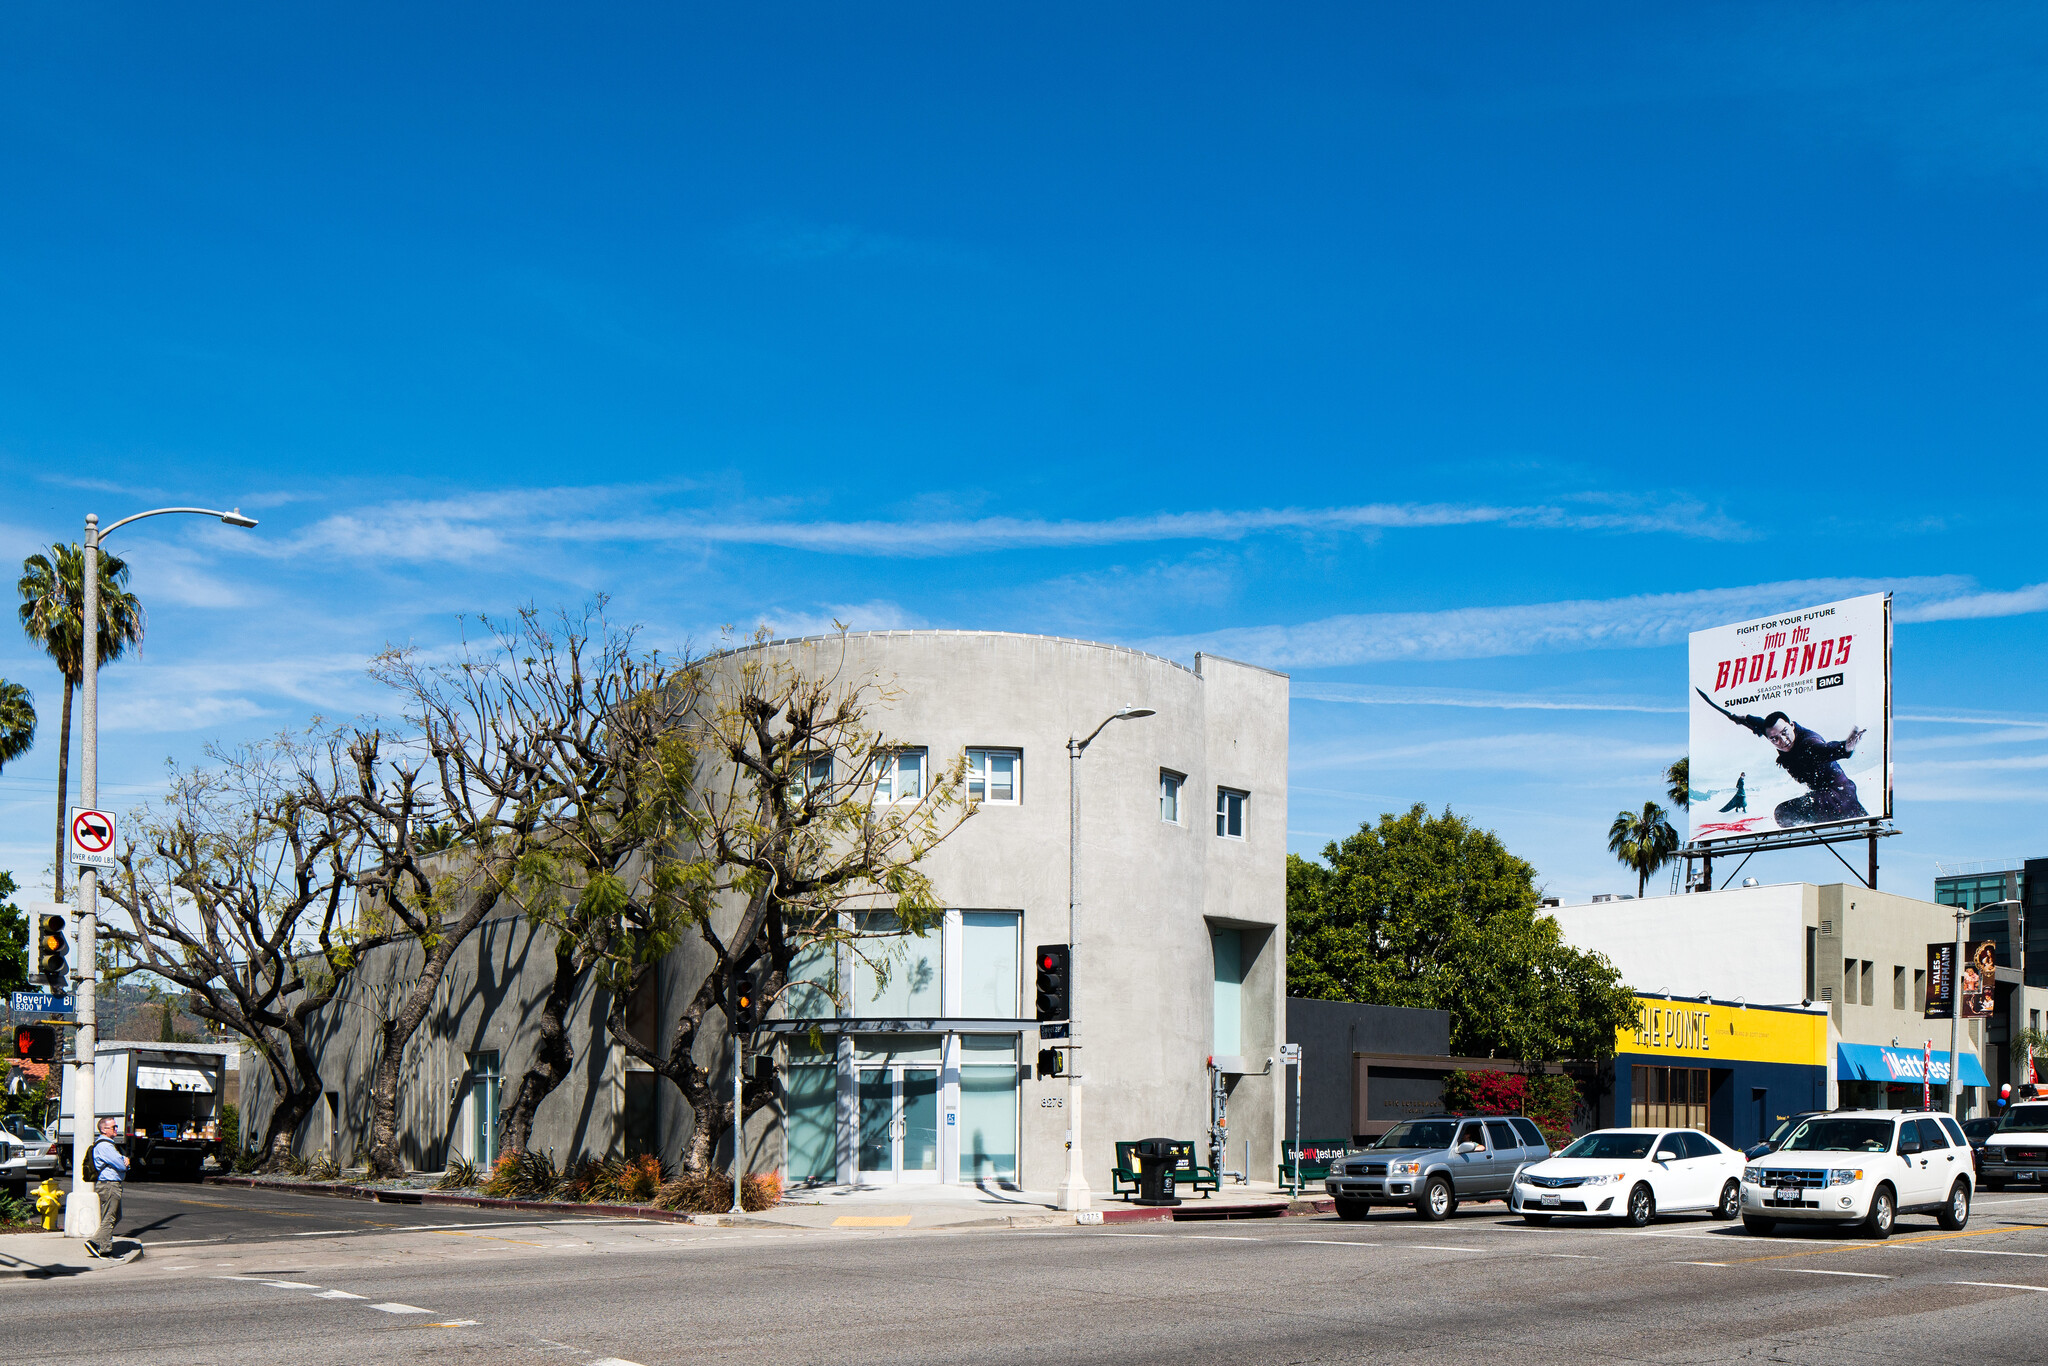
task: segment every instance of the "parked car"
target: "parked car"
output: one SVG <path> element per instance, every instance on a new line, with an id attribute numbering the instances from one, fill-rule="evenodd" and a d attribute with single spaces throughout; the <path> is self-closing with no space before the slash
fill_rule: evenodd
<path id="1" fill-rule="evenodd" d="M 1559 1216 L 1587 1216 L 1619 1219 L 1633 1227 L 1643 1227 L 1659 1214 L 1699 1210 L 1719 1219 L 1733 1219 L 1740 1211 L 1740 1179 L 1744 1155 L 1699 1130 L 1605 1129 L 1582 1136 L 1552 1158 L 1526 1168 L 1516 1183 L 1512 1205 L 1529 1223 L 1542 1225 Z"/>
<path id="2" fill-rule="evenodd" d="M 1961 1126 L 1973 1151 L 1973 1164 L 1977 1172 L 1979 1189 L 1983 1188 L 1983 1163 L 1986 1143 L 1991 1134 L 1995 1132 L 2002 1120 L 2002 1116 L 1987 1116 L 1961 1121 Z"/>
<path id="3" fill-rule="evenodd" d="M 1847 1111 L 1814 1116 L 1795 1128 L 1779 1150 L 1747 1165 L 1742 1181 L 1743 1224 L 1753 1233 L 1768 1234 L 1781 1222 L 1860 1224 L 1869 1237 L 1887 1238 L 1900 1213 L 1934 1212 L 1945 1229 L 1961 1230 L 1967 1223 L 1976 1178 L 1969 1143 L 1960 1125 L 1949 1115 L 1923 1112 Z"/>
<path id="4" fill-rule="evenodd" d="M 2003 1190 L 2009 1185 L 2040 1187 L 2048 1175 L 2048 1100 L 2014 1104 L 1985 1138 L 1976 1153 L 1978 1174 L 1984 1190 Z"/>
<path id="5" fill-rule="evenodd" d="M 0 1188 L 17 1195 L 32 1181 L 39 1181 L 58 1172 L 58 1163 L 53 1140 L 39 1127 L 22 1120 L 10 1118 L 0 1121 L 0 1143 L 9 1147 L 8 1160 L 0 1163 Z"/>
<path id="6" fill-rule="evenodd" d="M 1781 1121 L 1764 1140 L 1744 1150 L 1745 1157 L 1753 1159 L 1774 1151 L 1781 1146 L 1785 1139 L 1799 1124 L 1816 1115 L 1828 1113 L 1824 1111 L 1808 1111 L 1796 1113 Z"/>
<path id="7" fill-rule="evenodd" d="M 1448 1218 L 1463 1201 L 1508 1199 L 1518 1173 L 1527 1165 L 1548 1158 L 1551 1150 L 1534 1122 L 1520 1116 L 1465 1117 L 1438 1115 L 1404 1121 L 1383 1135 L 1365 1152 L 1334 1163 L 1325 1184 L 1340 1219 L 1364 1219 L 1375 1205 L 1411 1206 L 1421 1218 L 1433 1220 Z"/>

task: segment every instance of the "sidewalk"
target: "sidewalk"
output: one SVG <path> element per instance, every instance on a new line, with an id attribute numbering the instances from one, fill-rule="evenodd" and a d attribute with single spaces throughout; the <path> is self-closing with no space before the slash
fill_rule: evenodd
<path id="1" fill-rule="evenodd" d="M 74 1276 L 117 1267 L 124 1263 L 93 1258 L 84 1249 L 83 1240 L 67 1238 L 59 1232 L 39 1231 L 0 1234 L 0 1280 L 16 1278 L 45 1279 Z M 114 1245 L 117 1253 L 124 1253 L 139 1245 L 136 1240 L 116 1235 Z"/>

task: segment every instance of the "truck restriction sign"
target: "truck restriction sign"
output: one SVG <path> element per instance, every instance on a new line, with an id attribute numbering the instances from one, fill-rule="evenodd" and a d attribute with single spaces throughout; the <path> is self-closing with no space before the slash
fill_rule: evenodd
<path id="1" fill-rule="evenodd" d="M 111 813 L 87 808 L 71 808 L 69 825 L 71 858 L 74 865 L 110 869 L 117 867 L 113 850 L 115 842 L 115 821 Z"/>

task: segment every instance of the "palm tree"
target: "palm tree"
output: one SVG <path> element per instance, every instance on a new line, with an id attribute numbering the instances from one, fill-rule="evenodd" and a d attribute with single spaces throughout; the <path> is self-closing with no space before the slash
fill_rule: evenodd
<path id="1" fill-rule="evenodd" d="M 1685 756 L 1671 764 L 1666 771 L 1667 793 L 1674 806 L 1680 809 L 1689 809 L 1689 756 Z"/>
<path id="2" fill-rule="evenodd" d="M 1648 877 L 1671 860 L 1679 845 L 1677 833 L 1668 820 L 1666 811 L 1653 802 L 1646 802 L 1639 814 L 1621 810 L 1610 827 L 1608 849 L 1626 866 L 1638 872 L 1639 880 L 1638 898 L 1645 895 Z"/>
<path id="3" fill-rule="evenodd" d="M 55 899 L 63 899 L 66 811 L 68 799 L 68 763 L 74 690 L 83 684 L 84 551 L 78 543 L 52 545 L 49 556 L 39 553 L 26 558 L 17 588 L 21 599 L 19 618 L 26 635 L 44 650 L 59 667 L 63 685 L 56 819 Z M 125 561 L 102 551 L 99 557 L 97 664 L 102 667 L 122 656 L 130 645 L 140 646 L 145 632 L 145 616 L 139 601 L 123 587 L 130 573 Z"/>
<path id="4" fill-rule="evenodd" d="M 0 771 L 8 763 L 24 754 L 32 747 L 37 721 L 31 694 L 23 686 L 0 679 Z"/>

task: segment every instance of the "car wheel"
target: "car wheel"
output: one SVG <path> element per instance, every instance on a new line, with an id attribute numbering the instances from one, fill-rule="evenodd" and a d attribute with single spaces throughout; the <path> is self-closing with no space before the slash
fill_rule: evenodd
<path id="1" fill-rule="evenodd" d="M 1416 1203 L 1417 1212 L 1422 1218 L 1432 1221 L 1444 1220 L 1455 1211 L 1457 1203 L 1448 1180 L 1442 1176 L 1434 1176 L 1428 1180 Z"/>
<path id="2" fill-rule="evenodd" d="M 1711 1217 L 1717 1220 L 1727 1221 L 1735 1219 L 1741 1212 L 1741 1196 L 1740 1185 L 1738 1181 L 1731 1179 L 1724 1184 L 1717 1205 L 1711 1212 Z"/>
<path id="3" fill-rule="evenodd" d="M 1527 1224 L 1539 1226 L 1549 1225 L 1554 1216 L 1546 1213 L 1536 1213 L 1524 1211 L 1522 1216 Z"/>
<path id="4" fill-rule="evenodd" d="M 1880 1186 L 1873 1195 L 1868 1213 L 1862 1224 L 1862 1229 L 1866 1236 L 1880 1240 L 1888 1238 L 1894 1225 L 1896 1213 L 1894 1195 L 1888 1187 Z"/>
<path id="5" fill-rule="evenodd" d="M 1776 1221 L 1767 1218 L 1745 1215 L 1743 1219 L 1743 1224 L 1746 1231 L 1752 1234 L 1760 1236 L 1769 1236 L 1775 1231 Z"/>
<path id="6" fill-rule="evenodd" d="M 1967 1183 L 1958 1180 L 1950 1192 L 1948 1200 L 1937 1218 L 1942 1228 L 1953 1231 L 1963 1229 L 1968 1222 L 1970 1210 L 1970 1195 Z"/>
<path id="7" fill-rule="evenodd" d="M 1625 1208 L 1624 1221 L 1630 1227 L 1641 1228 L 1651 1222 L 1655 1214 L 1655 1203 L 1653 1195 L 1647 1183 L 1639 1183 L 1630 1190 Z"/>
<path id="8" fill-rule="evenodd" d="M 1364 1220 L 1368 1217 L 1372 1207 L 1368 1202 L 1342 1199 L 1335 1201 L 1335 1211 L 1341 1220 L 1352 1221 Z"/>

